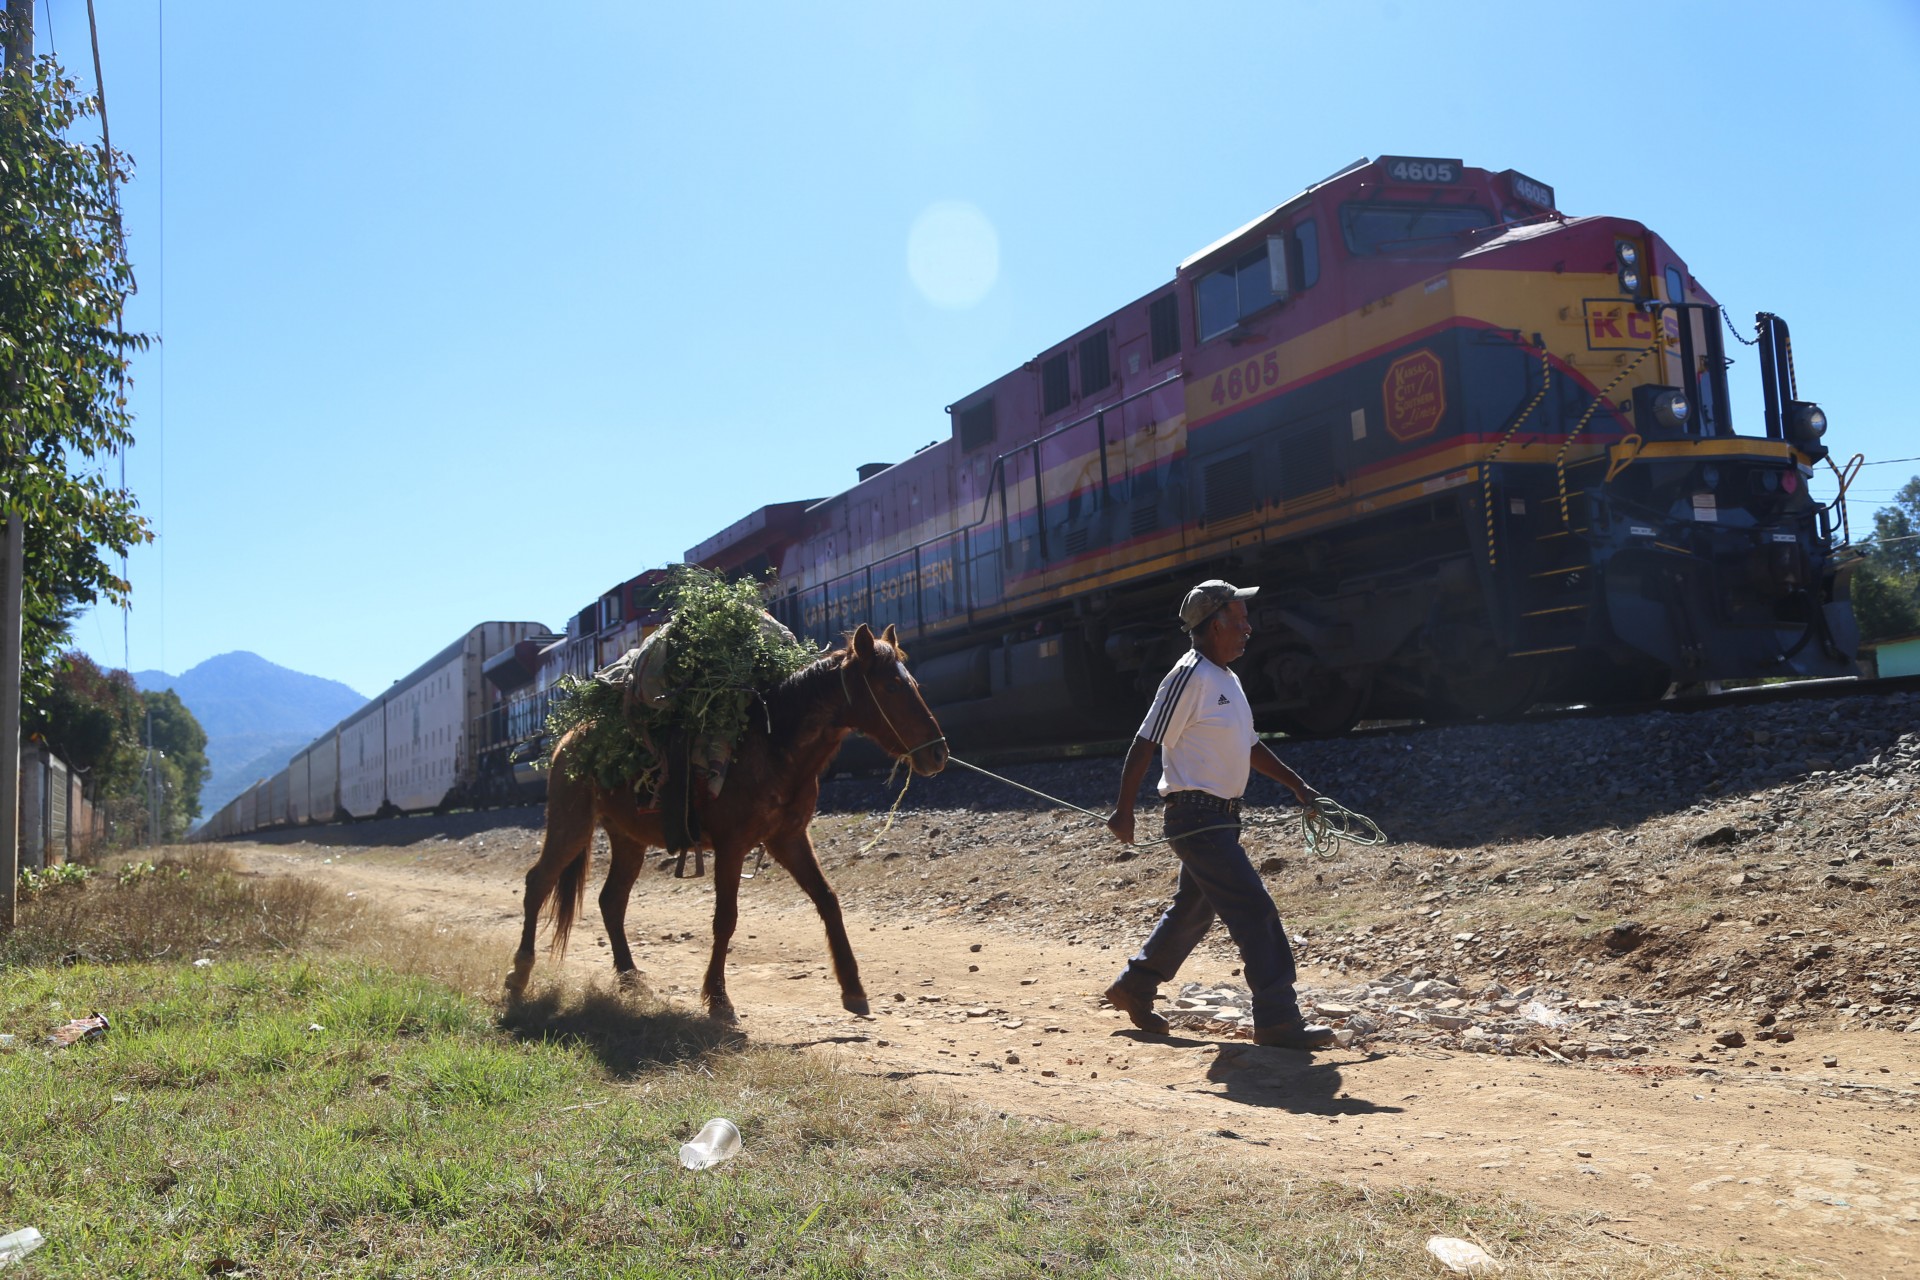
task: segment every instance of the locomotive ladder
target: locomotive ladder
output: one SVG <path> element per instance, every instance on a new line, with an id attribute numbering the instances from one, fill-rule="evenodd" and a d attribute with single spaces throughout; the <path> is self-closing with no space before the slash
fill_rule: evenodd
<path id="1" fill-rule="evenodd" d="M 1499 576 L 1502 569 L 1500 525 L 1507 524 L 1511 547 L 1505 567 L 1506 578 L 1520 585 L 1510 593 L 1516 609 L 1510 632 L 1509 657 L 1543 656 L 1570 651 L 1588 604 L 1542 600 L 1542 588 L 1550 588 L 1589 568 L 1584 564 L 1536 566 L 1559 557 L 1539 544 L 1562 538 L 1567 551 L 1577 548 L 1570 521 L 1554 531 L 1533 534 L 1530 544 L 1519 541 L 1529 527 L 1536 527 L 1552 496 L 1540 485 L 1537 467 L 1507 468 L 1498 487 L 1502 498 L 1520 501 L 1524 512 L 1520 529 L 1514 530 L 1516 513 L 1509 508 L 1502 521 L 1496 496 L 1496 462 L 1546 397 L 1553 381 L 1549 351 L 1540 347 L 1540 385 L 1511 420 L 1481 464 L 1481 493 L 1489 570 Z M 1567 636 L 1568 623 L 1575 624 L 1575 635 Z"/>

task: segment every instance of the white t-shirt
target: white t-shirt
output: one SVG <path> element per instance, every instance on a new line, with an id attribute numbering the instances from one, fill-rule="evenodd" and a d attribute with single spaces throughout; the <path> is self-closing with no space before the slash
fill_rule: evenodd
<path id="1" fill-rule="evenodd" d="M 1137 736 L 1161 746 L 1163 772 L 1157 790 L 1162 797 L 1174 791 L 1199 790 L 1227 799 L 1242 797 L 1250 775 L 1250 751 L 1257 740 L 1251 708 L 1237 675 L 1205 658 L 1198 650 L 1190 650 L 1167 672 Z"/>

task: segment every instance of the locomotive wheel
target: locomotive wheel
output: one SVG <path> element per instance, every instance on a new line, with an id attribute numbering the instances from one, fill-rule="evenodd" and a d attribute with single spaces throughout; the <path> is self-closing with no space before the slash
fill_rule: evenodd
<path id="1" fill-rule="evenodd" d="M 1369 690 L 1366 686 L 1354 686 L 1336 677 L 1329 677 L 1317 684 L 1305 703 L 1274 714 L 1271 721 L 1290 737 L 1331 737 L 1346 733 L 1358 723 L 1365 709 Z"/>

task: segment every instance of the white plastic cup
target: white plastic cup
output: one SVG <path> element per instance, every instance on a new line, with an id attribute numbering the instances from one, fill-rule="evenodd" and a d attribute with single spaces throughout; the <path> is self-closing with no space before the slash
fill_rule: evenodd
<path id="1" fill-rule="evenodd" d="M 45 1239 L 36 1228 L 26 1227 L 0 1237 L 0 1267 L 4 1267 L 22 1259 L 41 1246 Z"/>
<path id="2" fill-rule="evenodd" d="M 732 1121 L 724 1118 L 715 1118 L 708 1121 L 695 1137 L 680 1148 L 679 1159 L 684 1168 L 694 1170 L 707 1168 L 731 1158 L 739 1153 L 742 1145 L 740 1133 Z"/>

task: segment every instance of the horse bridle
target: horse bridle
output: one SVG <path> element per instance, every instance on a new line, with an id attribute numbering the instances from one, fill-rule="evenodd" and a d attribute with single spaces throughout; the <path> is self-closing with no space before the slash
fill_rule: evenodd
<path id="1" fill-rule="evenodd" d="M 884 707 L 871 687 L 867 674 L 863 668 L 861 672 L 863 686 L 885 725 L 894 734 L 897 744 L 905 744 L 905 737 L 892 722 Z M 839 669 L 840 681 L 849 706 L 856 705 L 846 677 L 847 667 L 856 660 L 850 651 Z M 946 739 L 943 734 L 916 747 L 904 751 L 904 757 L 910 760 L 921 750 L 931 746 L 945 743 Z"/>

